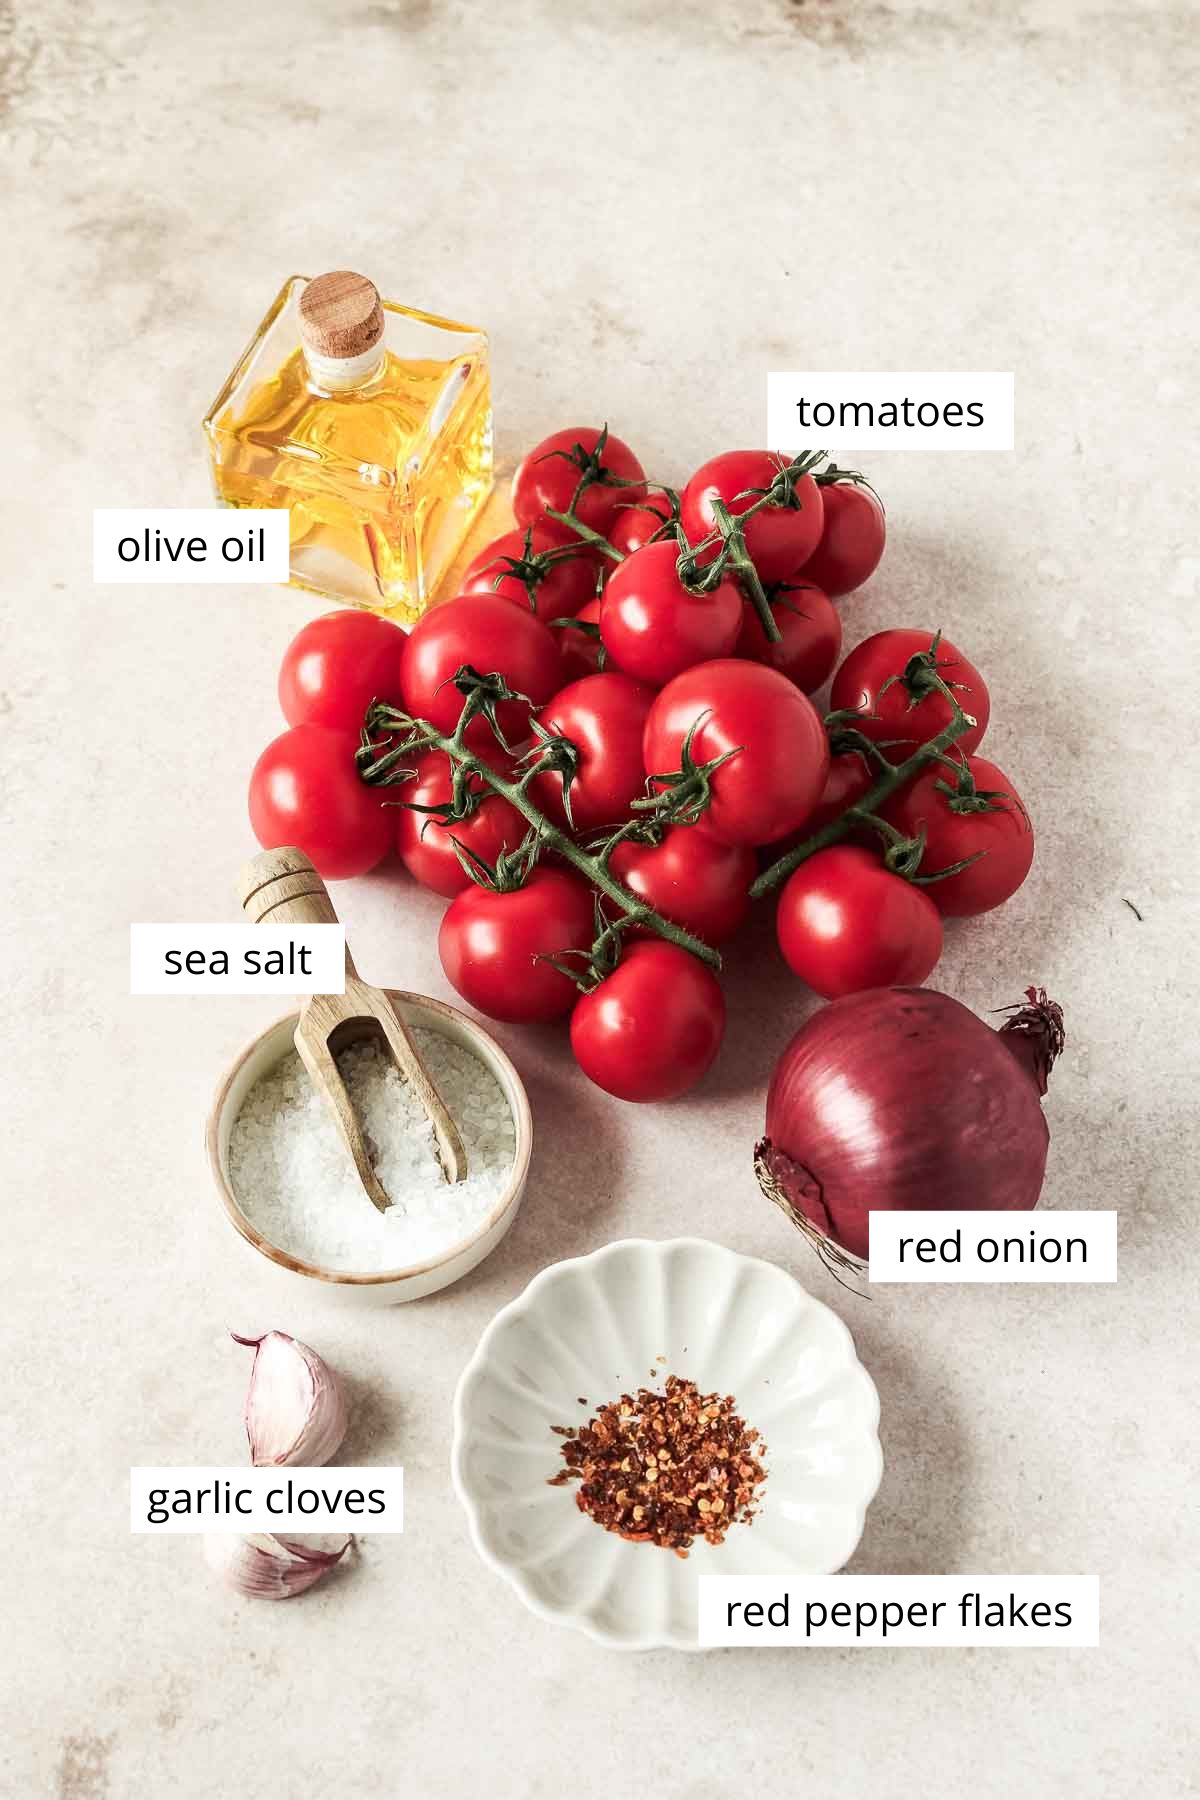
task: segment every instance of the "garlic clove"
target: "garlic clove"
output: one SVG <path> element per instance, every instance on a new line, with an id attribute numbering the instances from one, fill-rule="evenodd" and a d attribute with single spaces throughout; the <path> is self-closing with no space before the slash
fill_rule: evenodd
<path id="1" fill-rule="evenodd" d="M 204 1541 L 205 1558 L 210 1568 L 234 1591 L 245 1596 L 276 1600 L 295 1596 L 316 1584 L 342 1559 L 353 1541 L 348 1535 L 337 1552 L 316 1549 L 293 1540 L 266 1534 L 243 1534 L 220 1532 L 207 1534 Z"/>
<path id="2" fill-rule="evenodd" d="M 338 1451 L 347 1429 L 347 1411 L 342 1386 L 335 1372 L 313 1349 L 285 1333 L 272 1331 L 257 1339 L 232 1334 L 236 1342 L 256 1349 L 244 1414 L 251 1459 L 254 1466 L 323 1465 Z"/>

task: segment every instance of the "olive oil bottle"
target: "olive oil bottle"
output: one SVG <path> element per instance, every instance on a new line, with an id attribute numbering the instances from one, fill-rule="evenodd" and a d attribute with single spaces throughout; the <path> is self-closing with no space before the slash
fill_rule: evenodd
<path id="1" fill-rule="evenodd" d="M 481 330 L 381 300 L 374 284 L 361 275 L 342 271 L 287 280 L 204 420 L 217 500 L 232 507 L 289 507 L 291 583 L 408 622 L 424 612 L 492 485 L 492 419 L 487 337 Z"/>

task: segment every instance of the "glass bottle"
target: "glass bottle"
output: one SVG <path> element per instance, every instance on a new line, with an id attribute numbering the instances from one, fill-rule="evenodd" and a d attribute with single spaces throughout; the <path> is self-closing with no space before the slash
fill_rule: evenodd
<path id="1" fill-rule="evenodd" d="M 487 336 L 477 329 L 384 301 L 367 278 L 339 270 L 310 280 L 296 275 L 285 283 L 204 420 L 217 500 L 233 507 L 290 507 L 290 580 L 296 585 L 408 622 L 424 612 L 493 484 L 492 414 Z"/>

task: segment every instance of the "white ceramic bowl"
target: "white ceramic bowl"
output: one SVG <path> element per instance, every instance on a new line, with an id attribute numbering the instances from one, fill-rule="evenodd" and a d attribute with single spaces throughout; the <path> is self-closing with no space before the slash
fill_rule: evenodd
<path id="1" fill-rule="evenodd" d="M 218 1195 L 229 1221 L 244 1242 L 287 1282 L 319 1283 L 334 1298 L 359 1306 L 391 1305 L 423 1297 L 452 1284 L 478 1265 L 500 1243 L 516 1216 L 525 1187 L 532 1147 L 532 1120 L 526 1090 L 513 1064 L 486 1030 L 452 1006 L 427 996 L 388 990 L 408 1025 L 434 1030 L 475 1053 L 496 1078 L 511 1110 L 514 1123 L 514 1159 L 510 1178 L 486 1219 L 461 1241 L 430 1261 L 391 1271 L 360 1273 L 327 1270 L 293 1256 L 267 1240 L 241 1209 L 229 1177 L 228 1156 L 231 1133 L 246 1095 L 255 1082 L 292 1050 L 298 1012 L 286 1014 L 251 1041 L 227 1069 L 217 1089 L 206 1130 L 206 1148 Z"/>
<path id="2" fill-rule="evenodd" d="M 586 1257 L 551 1265 L 490 1323 L 459 1382 L 455 1400 L 452 1475 L 481 1558 L 509 1581 L 535 1614 L 573 1625 L 609 1647 L 696 1649 L 699 1579 L 703 1574 L 804 1576 L 836 1572 L 852 1554 L 882 1473 L 877 1394 L 840 1319 L 781 1269 L 706 1241 L 686 1238 L 659 1242 L 625 1239 Z M 702 1390 L 733 1394 L 743 1418 L 763 1434 L 767 1474 L 757 1518 L 732 1528 L 719 1547 L 697 1540 L 686 1560 L 653 1545 L 625 1542 L 577 1510 L 574 1484 L 552 1488 L 547 1481 L 563 1465 L 552 1426 L 581 1424 L 602 1404 L 651 1381 L 651 1369 L 695 1380 Z"/>

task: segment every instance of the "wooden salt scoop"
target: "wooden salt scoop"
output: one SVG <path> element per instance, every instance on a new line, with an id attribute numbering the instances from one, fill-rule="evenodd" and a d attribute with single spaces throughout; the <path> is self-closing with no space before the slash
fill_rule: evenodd
<path id="1" fill-rule="evenodd" d="M 429 1120 L 447 1182 L 463 1181 L 468 1169 L 463 1141 L 424 1065 L 407 1028 L 385 992 L 360 980 L 347 945 L 345 953 L 345 992 L 341 995 L 314 995 L 303 1003 L 293 1041 L 314 1086 L 323 1098 L 350 1153 L 366 1193 L 381 1212 L 393 1204 L 373 1169 L 356 1113 L 337 1066 L 336 1054 L 348 1044 L 366 1037 L 382 1038 Z M 289 847 L 263 851 L 244 866 L 237 885 L 243 910 L 252 921 L 300 925 L 339 922 L 323 880 L 302 851 Z"/>

